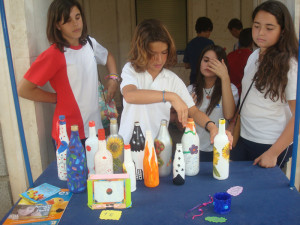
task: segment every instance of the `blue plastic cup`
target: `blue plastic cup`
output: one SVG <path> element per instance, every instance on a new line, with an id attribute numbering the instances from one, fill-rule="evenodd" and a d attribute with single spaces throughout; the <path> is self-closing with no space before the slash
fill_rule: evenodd
<path id="1" fill-rule="evenodd" d="M 231 210 L 231 195 L 226 192 L 218 192 L 220 193 L 215 193 L 213 199 L 214 211 L 217 213 L 222 214 L 226 214 L 230 212 Z"/>

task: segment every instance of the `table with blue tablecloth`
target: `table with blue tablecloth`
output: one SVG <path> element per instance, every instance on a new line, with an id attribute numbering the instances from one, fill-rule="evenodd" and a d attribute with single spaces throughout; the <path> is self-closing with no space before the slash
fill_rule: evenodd
<path id="1" fill-rule="evenodd" d="M 87 193 L 75 194 L 74 193 L 58 225 L 67 225 L 120 224 L 126 224 L 131 225 L 135 224 L 144 225 L 153 224 L 158 225 L 177 224 L 215 224 L 205 220 L 206 217 L 223 217 L 228 220 L 223 224 L 232 224 L 236 225 L 245 224 L 250 225 L 255 224 L 259 225 L 268 224 L 272 225 L 279 224 L 287 225 L 300 224 L 300 193 L 295 189 L 289 189 L 289 181 L 285 175 L 278 167 L 266 169 L 258 166 L 253 166 L 251 162 L 230 162 L 230 174 L 228 179 L 222 181 L 214 179 L 212 175 L 212 163 L 200 162 L 200 173 L 192 177 L 186 177 L 185 185 L 177 186 L 172 183 L 172 176 L 161 178 L 159 186 L 155 188 L 149 188 L 145 187 L 143 181 L 137 181 L 137 190 L 132 193 L 132 208 L 123 209 L 121 218 L 117 221 L 112 221 L 100 220 L 99 217 L 101 210 L 91 210 L 87 205 Z M 214 212 L 212 203 L 202 208 L 203 210 L 203 215 L 192 219 L 193 215 L 201 214 L 196 209 L 187 215 L 185 219 L 185 213 L 190 209 L 201 203 L 209 202 L 209 195 L 213 196 L 215 193 L 225 191 L 234 186 L 239 186 L 243 187 L 243 192 L 236 197 L 232 197 L 231 210 L 230 214 L 220 215 Z M 52 162 L 49 166 L 35 182 L 34 185 L 36 186 L 46 182 L 61 188 L 67 188 L 66 182 L 60 181 L 57 176 L 56 162 Z M 3 222 L 7 216 L 1 221 Z"/>

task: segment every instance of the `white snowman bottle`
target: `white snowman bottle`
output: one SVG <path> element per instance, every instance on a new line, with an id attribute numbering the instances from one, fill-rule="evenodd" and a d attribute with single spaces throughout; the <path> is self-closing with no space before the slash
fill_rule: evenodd
<path id="1" fill-rule="evenodd" d="M 186 127 L 183 135 L 181 141 L 183 147 L 183 151 L 185 163 L 185 175 L 190 176 L 194 176 L 198 174 L 200 169 L 200 156 L 199 152 L 200 142 L 198 135 L 196 131 L 194 120 L 192 118 L 188 118 Z"/>
<path id="2" fill-rule="evenodd" d="M 176 145 L 176 149 L 174 158 L 173 163 L 173 183 L 176 185 L 181 185 L 185 183 L 185 165 L 183 152 L 182 148 L 182 144 L 181 143 L 177 143 Z"/>
<path id="3" fill-rule="evenodd" d="M 214 140 L 213 153 L 213 177 L 216 179 L 220 180 L 224 180 L 228 178 L 229 174 L 229 158 L 230 152 L 229 148 L 230 144 L 227 136 L 225 132 L 225 125 L 226 121 L 224 118 L 220 118 L 222 119 L 219 119 L 219 133 L 215 136 Z"/>

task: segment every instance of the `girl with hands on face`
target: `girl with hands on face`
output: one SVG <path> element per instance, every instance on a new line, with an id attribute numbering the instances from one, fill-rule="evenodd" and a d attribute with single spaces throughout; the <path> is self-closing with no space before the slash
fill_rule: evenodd
<path id="1" fill-rule="evenodd" d="M 219 118 L 224 118 L 229 121 L 234 116 L 236 105 L 238 101 L 238 90 L 232 83 L 231 85 L 227 67 L 227 61 L 226 52 L 220 46 L 210 45 L 203 50 L 199 58 L 197 70 L 197 82 L 194 84 L 187 87 L 189 91 L 194 98 L 196 105 L 200 111 L 202 111 L 206 113 L 214 123 L 218 123 Z M 196 128 L 200 141 L 200 161 L 212 161 L 213 155 L 213 146 L 211 140 L 210 142 L 209 134 L 205 129 L 196 124 Z M 229 137 L 231 137 L 230 132 L 226 131 Z"/>

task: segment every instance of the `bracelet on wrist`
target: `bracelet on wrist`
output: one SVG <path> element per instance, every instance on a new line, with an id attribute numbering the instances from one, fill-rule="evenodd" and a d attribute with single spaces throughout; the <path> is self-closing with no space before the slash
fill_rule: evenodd
<path id="1" fill-rule="evenodd" d="M 165 90 L 162 91 L 163 95 L 163 100 L 161 100 L 165 103 L 166 103 L 165 96 Z"/>
<path id="2" fill-rule="evenodd" d="M 118 81 L 120 81 L 120 78 L 118 74 L 110 74 L 106 76 L 105 79 L 112 79 Z"/>
<path id="3" fill-rule="evenodd" d="M 205 129 L 208 133 L 209 131 L 207 127 L 209 123 L 211 123 L 215 124 L 215 122 L 213 121 L 207 121 L 205 125 Z"/>

